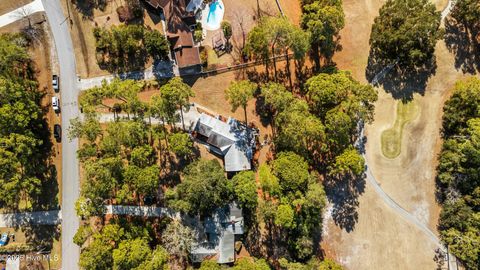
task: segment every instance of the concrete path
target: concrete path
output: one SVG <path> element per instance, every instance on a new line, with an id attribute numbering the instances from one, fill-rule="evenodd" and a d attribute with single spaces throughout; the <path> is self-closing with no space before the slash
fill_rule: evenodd
<path id="1" fill-rule="evenodd" d="M 61 210 L 52 210 L 50 211 L 26 212 L 12 213 L 0 214 L 0 227 L 15 227 L 27 225 L 55 225 L 60 224 L 61 220 Z"/>
<path id="2" fill-rule="evenodd" d="M 35 0 L 35 1 L 7 13 L 0 16 L 0 27 L 2 27 L 12 23 L 19 20 L 24 18 L 22 16 L 26 15 L 30 15 L 37 12 L 41 12 L 45 10 L 41 0 Z M 7 1 L 5 0 L 0 0 L 3 1 Z"/>
<path id="3" fill-rule="evenodd" d="M 201 108 L 201 107 L 193 103 L 189 110 L 183 110 L 183 115 L 185 127 L 187 131 L 192 131 L 197 121 L 201 114 L 198 112 L 197 108 Z M 102 123 L 112 122 L 116 120 L 113 113 L 104 113 L 99 115 L 99 122 Z M 162 124 L 162 121 L 160 119 L 151 117 L 150 120 L 147 118 L 144 120 L 153 124 Z M 123 119 L 128 119 L 128 115 L 123 113 L 117 115 L 118 118 Z M 182 122 L 180 118 L 179 121 L 175 123 L 175 126 L 179 128 L 183 128 Z M 180 110 L 178 110 L 177 114 L 180 115 Z"/>
<path id="4" fill-rule="evenodd" d="M 103 80 L 110 82 L 115 78 L 127 79 L 144 80 L 148 80 L 158 78 L 170 78 L 179 75 L 178 70 L 172 62 L 163 61 L 157 63 L 143 71 L 130 72 L 126 73 L 118 74 L 114 74 L 96 77 L 91 78 L 79 79 L 78 85 L 80 90 L 86 90 L 93 87 L 97 86 L 101 86 Z"/>
<path id="5" fill-rule="evenodd" d="M 78 91 L 74 50 L 68 27 L 70 26 L 66 20 L 59 0 L 43 0 L 43 2 L 48 20 L 55 43 L 58 59 L 58 65 L 60 69 L 60 86 L 62 106 L 62 127 L 63 131 L 62 150 L 62 238 L 62 269 L 69 270 L 79 270 L 78 263 L 80 251 L 79 247 L 73 243 L 73 238 L 79 226 L 79 221 L 74 207 L 79 195 L 79 165 L 76 154 L 78 146 L 78 139 L 68 140 L 67 132 L 70 120 L 79 116 L 79 111 L 77 103 Z"/>
<path id="6" fill-rule="evenodd" d="M 107 205 L 106 207 L 105 214 L 122 215 L 136 216 L 151 217 L 162 217 L 167 216 L 171 218 L 179 218 L 180 214 L 168 208 L 155 207 L 149 206 L 136 206 L 114 205 Z"/>

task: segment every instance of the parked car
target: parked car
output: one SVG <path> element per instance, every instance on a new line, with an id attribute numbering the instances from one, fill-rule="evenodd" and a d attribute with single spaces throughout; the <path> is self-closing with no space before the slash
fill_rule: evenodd
<path id="1" fill-rule="evenodd" d="M 59 79 L 58 75 L 53 75 L 52 78 L 52 83 L 54 91 L 57 93 L 59 92 Z"/>
<path id="2" fill-rule="evenodd" d="M 52 98 L 52 107 L 55 112 L 58 113 L 60 110 L 59 98 L 54 96 Z"/>
<path id="3" fill-rule="evenodd" d="M 0 242 L 0 246 L 4 246 L 7 245 L 9 238 L 8 233 L 4 233 L 1 235 Z"/>
<path id="4" fill-rule="evenodd" d="M 59 124 L 55 124 L 54 127 L 54 136 L 57 142 L 60 142 L 61 140 L 61 126 Z"/>

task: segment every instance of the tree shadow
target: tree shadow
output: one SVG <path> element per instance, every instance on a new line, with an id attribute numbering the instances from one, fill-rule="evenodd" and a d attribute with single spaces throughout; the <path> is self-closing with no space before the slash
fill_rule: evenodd
<path id="1" fill-rule="evenodd" d="M 72 1 L 79 13 L 81 13 L 84 18 L 93 19 L 94 9 L 98 8 L 99 9 L 103 11 L 104 11 L 107 5 L 107 0 L 86 1 L 82 0 L 74 0 L 76 1 Z"/>
<path id="2" fill-rule="evenodd" d="M 60 235 L 61 231 L 59 226 L 55 225 L 29 225 L 21 228 L 24 233 L 26 238 L 26 242 L 34 246 L 36 250 L 43 251 L 50 251 L 53 246 L 53 242 L 60 239 Z"/>
<path id="3" fill-rule="evenodd" d="M 466 26 L 458 22 L 452 18 L 447 18 L 445 21 L 445 28 L 446 32 L 445 37 L 445 43 L 449 51 L 455 55 L 455 68 L 462 71 L 463 73 L 467 73 L 474 74 L 480 71 L 480 58 L 478 45 L 472 38 L 468 33 L 469 31 Z M 472 36 L 476 36 L 473 33 Z"/>
<path id="4" fill-rule="evenodd" d="M 325 187 L 327 198 L 333 206 L 332 217 L 336 225 L 348 232 L 352 232 L 358 220 L 358 214 L 357 209 L 359 205 L 358 197 L 364 193 L 366 183 L 365 179 L 366 175 L 364 174 L 357 177 L 349 175 L 349 176 L 335 178 L 328 181 L 326 181 Z"/>
<path id="5" fill-rule="evenodd" d="M 432 58 L 421 66 L 411 67 L 406 66 L 397 60 L 381 59 L 374 50 L 371 48 L 366 71 L 366 77 L 369 83 L 374 85 L 383 87 L 386 92 L 391 94 L 394 99 L 411 100 L 416 92 L 421 95 L 424 95 L 428 80 L 431 76 L 435 74 L 437 66 L 436 62 L 436 58 L 433 54 Z"/>

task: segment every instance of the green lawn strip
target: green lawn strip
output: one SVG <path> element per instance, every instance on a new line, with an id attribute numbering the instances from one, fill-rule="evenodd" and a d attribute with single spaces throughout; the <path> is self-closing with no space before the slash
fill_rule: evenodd
<path id="1" fill-rule="evenodd" d="M 382 132 L 381 139 L 381 144 L 382 152 L 384 156 L 391 159 L 395 158 L 400 155 L 401 151 L 401 145 L 403 130 L 405 125 L 415 119 L 419 113 L 419 109 L 416 101 L 415 100 L 404 103 L 406 102 L 399 101 L 397 104 L 397 111 L 394 126 Z"/>

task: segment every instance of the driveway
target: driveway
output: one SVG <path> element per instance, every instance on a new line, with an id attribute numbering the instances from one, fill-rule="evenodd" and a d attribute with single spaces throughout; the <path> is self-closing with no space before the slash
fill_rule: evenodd
<path id="1" fill-rule="evenodd" d="M 51 211 L 25 212 L 0 214 L 0 227 L 15 227 L 29 225 L 55 225 L 60 224 L 61 220 L 61 210 L 52 210 Z"/>
<path id="2" fill-rule="evenodd" d="M 0 16 L 0 27 L 2 27 L 21 19 L 22 15 L 30 15 L 36 12 L 39 12 L 44 11 L 44 7 L 42 4 L 42 0 L 36 0 L 26 5 L 7 13 Z M 5 1 L 7 0 L 3 0 L 1 1 Z"/>
<path id="3" fill-rule="evenodd" d="M 73 238 L 79 226 L 79 220 L 74 209 L 74 205 L 78 198 L 79 194 L 79 165 L 76 157 L 76 153 L 78 146 L 78 139 L 68 140 L 66 132 L 71 119 L 79 116 L 79 111 L 77 101 L 78 91 L 74 51 L 68 27 L 68 23 L 65 19 L 60 2 L 59 0 L 42 0 L 54 39 L 57 53 L 60 71 L 60 81 L 62 108 L 62 126 L 64 137 L 62 144 L 62 217 L 62 269 L 75 270 L 79 269 L 78 264 L 80 251 L 78 246 L 73 243 Z"/>

